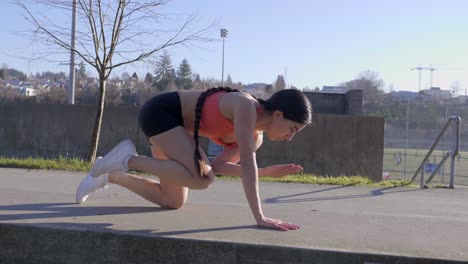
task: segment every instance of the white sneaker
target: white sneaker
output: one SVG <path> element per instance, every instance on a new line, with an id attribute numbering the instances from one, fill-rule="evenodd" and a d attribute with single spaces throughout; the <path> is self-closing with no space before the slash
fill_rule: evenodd
<path id="1" fill-rule="evenodd" d="M 86 201 L 89 196 L 90 195 L 99 191 L 107 189 L 109 184 L 108 179 L 108 174 L 103 175 L 97 178 L 92 177 L 89 173 L 81 182 L 78 187 L 76 191 L 76 201 L 79 205 L 80 204 Z M 103 159 L 102 158 L 102 157 L 98 157 L 97 160 Z"/>
<path id="2" fill-rule="evenodd" d="M 115 171 L 124 171 L 124 172 L 128 171 L 127 162 L 129 157 L 137 155 L 136 150 L 132 142 L 128 139 L 123 141 L 116 146 L 108 153 L 101 159 L 97 159 L 93 165 L 89 173 L 93 177 L 98 177 L 101 175 Z"/>

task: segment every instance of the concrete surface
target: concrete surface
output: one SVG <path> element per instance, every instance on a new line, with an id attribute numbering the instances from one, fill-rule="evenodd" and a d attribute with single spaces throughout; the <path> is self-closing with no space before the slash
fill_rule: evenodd
<path id="1" fill-rule="evenodd" d="M 251 215 L 239 181 L 217 181 L 206 191 L 190 191 L 188 204 L 180 210 L 163 210 L 115 184 L 107 190 L 93 196 L 83 205 L 75 204 L 74 192 L 84 173 L 56 171 L 44 171 L 0 168 L 0 263 L 236 263 L 466 263 L 468 259 L 468 188 L 444 189 L 378 188 L 270 183 L 260 183 L 260 190 L 265 215 L 300 224 L 301 230 L 284 232 L 257 228 Z"/>

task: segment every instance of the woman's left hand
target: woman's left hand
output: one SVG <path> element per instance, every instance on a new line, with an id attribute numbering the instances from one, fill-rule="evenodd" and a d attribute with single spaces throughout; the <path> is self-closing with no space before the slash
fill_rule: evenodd
<path id="1" fill-rule="evenodd" d="M 303 168 L 302 166 L 294 164 L 285 164 L 281 165 L 274 165 L 263 168 L 262 171 L 261 176 L 266 177 L 272 177 L 277 178 L 292 174 L 294 174 L 299 172 L 304 169 Z"/>

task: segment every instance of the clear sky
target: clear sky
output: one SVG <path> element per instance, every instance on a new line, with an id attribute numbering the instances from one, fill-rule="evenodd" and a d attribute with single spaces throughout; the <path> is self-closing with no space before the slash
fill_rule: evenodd
<path id="1" fill-rule="evenodd" d="M 418 72 L 409 70 L 419 65 L 426 66 L 433 65 L 440 69 L 433 72 L 433 85 L 447 90 L 455 80 L 460 82 L 463 93 L 468 89 L 468 0 L 462 0 L 288 0 L 238 0 L 234 1 L 218 0 L 173 0 L 166 9 L 179 13 L 198 13 L 201 20 L 207 24 L 214 20 L 219 20 L 219 27 L 228 29 L 229 33 L 225 41 L 225 76 L 229 73 L 234 81 L 240 81 L 245 84 L 257 82 L 273 83 L 278 74 L 286 75 L 286 82 L 299 88 L 338 84 L 355 78 L 361 71 L 370 70 L 377 72 L 385 82 L 387 92 L 391 84 L 394 90 L 418 91 Z M 27 56 L 32 48 L 25 38 L 17 33 L 30 27 L 21 14 L 21 10 L 5 0 L 1 0 L 0 33 L 0 63 L 28 73 L 47 70 L 68 72 L 67 66 L 48 65 L 38 62 L 29 62 L 19 59 L 17 55 Z M 205 44 L 200 48 L 177 48 L 169 50 L 175 68 L 186 57 L 194 71 L 205 77 L 221 79 L 222 41 Z M 143 75 L 148 71 L 153 72 L 151 66 L 140 65 L 128 66 L 120 70 Z M 429 87 L 429 71 L 422 71 L 422 88 Z"/>

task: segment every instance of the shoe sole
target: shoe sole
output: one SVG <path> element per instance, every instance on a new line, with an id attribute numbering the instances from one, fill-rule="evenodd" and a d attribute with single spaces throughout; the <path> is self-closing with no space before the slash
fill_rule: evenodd
<path id="1" fill-rule="evenodd" d="M 80 202 L 78 198 L 78 194 L 81 186 L 86 179 L 90 174 L 88 173 L 84 179 L 83 177 L 83 179 L 78 186 L 75 192 L 75 198 L 77 203 L 80 204 L 85 202 L 86 200 L 85 198 L 84 200 Z M 102 157 L 100 156 L 96 158 L 96 162 L 102 159 Z"/>

